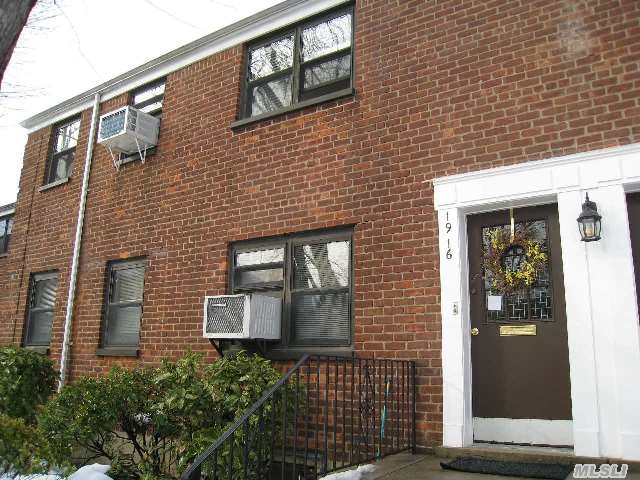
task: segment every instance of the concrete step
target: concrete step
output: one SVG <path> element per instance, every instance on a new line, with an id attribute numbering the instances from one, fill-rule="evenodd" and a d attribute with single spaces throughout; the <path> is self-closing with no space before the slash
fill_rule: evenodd
<path id="1" fill-rule="evenodd" d="M 628 464 L 630 471 L 640 473 L 640 462 L 633 462 L 617 459 L 575 456 L 572 449 L 564 448 L 486 444 L 476 444 L 469 447 L 458 448 L 441 446 L 434 449 L 434 453 L 440 458 L 477 457 L 495 460 L 528 463 L 591 464 Z"/>

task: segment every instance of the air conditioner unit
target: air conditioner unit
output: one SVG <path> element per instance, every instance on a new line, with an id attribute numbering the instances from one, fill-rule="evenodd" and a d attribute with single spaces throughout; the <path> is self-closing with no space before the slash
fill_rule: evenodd
<path id="1" fill-rule="evenodd" d="M 160 120 L 155 117 L 130 106 L 126 106 L 105 114 L 100 117 L 98 136 L 98 142 L 108 148 L 116 164 L 116 154 L 123 154 L 128 155 L 139 153 L 142 160 L 144 161 L 147 149 L 157 145 Z"/>
<path id="2" fill-rule="evenodd" d="M 282 303 L 281 299 L 257 294 L 243 294 L 239 295 L 205 296 L 204 308 L 203 337 L 214 339 L 262 339 L 275 340 L 280 339 L 280 331 Z"/>

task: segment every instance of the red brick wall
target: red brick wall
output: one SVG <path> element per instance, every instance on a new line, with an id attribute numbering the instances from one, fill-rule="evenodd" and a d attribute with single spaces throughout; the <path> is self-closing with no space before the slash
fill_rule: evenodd
<path id="1" fill-rule="evenodd" d="M 153 363 L 163 356 L 176 356 L 188 349 L 212 351 L 200 335 L 202 295 L 225 293 L 228 245 L 231 241 L 354 223 L 356 350 L 377 356 L 418 359 L 418 444 L 425 446 L 441 442 L 442 405 L 437 230 L 430 180 L 440 176 L 640 141 L 640 2 L 633 0 L 466 0 L 360 0 L 356 6 L 356 97 L 332 102 L 233 131 L 228 127 L 235 118 L 240 88 L 242 48 L 238 46 L 168 76 L 158 153 L 142 165 L 139 161 L 115 172 L 108 151 L 98 146 L 91 175 L 73 339 L 72 377 L 103 372 L 115 363 L 131 365 Z M 74 228 L 90 113 L 85 111 L 73 178 L 67 185 L 45 192 L 36 191 L 43 177 L 49 128 L 32 134 L 26 150 L 10 258 L 0 259 L 0 342 L 20 341 L 29 272 L 60 268 L 60 286 L 52 342 L 52 357 L 59 357 Z M 143 255 L 148 258 L 140 359 L 97 357 L 106 264 L 109 260 Z M 101 105 L 103 113 L 127 102 L 124 96 Z"/>

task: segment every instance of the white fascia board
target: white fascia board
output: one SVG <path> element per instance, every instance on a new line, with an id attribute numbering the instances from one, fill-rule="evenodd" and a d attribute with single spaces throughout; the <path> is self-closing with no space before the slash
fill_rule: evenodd
<path id="1" fill-rule="evenodd" d="M 135 88 L 167 75 L 215 54 L 267 34 L 321 12 L 349 2 L 351 0 L 287 0 L 192 42 L 125 73 L 25 120 L 20 125 L 30 133 L 52 124 L 90 108 L 96 93 L 101 92 L 102 101 L 109 100 Z"/>

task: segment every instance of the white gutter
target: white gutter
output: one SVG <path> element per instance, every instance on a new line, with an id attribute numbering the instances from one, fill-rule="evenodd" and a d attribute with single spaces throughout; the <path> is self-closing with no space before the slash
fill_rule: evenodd
<path id="1" fill-rule="evenodd" d="M 90 173 L 92 162 L 96 128 L 98 122 L 101 93 L 96 91 L 94 99 L 91 123 L 87 147 L 79 209 L 72 261 L 71 274 L 64 327 L 64 335 L 60 366 L 60 376 L 58 390 L 59 392 L 65 384 L 71 348 L 72 322 L 79 266 L 83 228 L 87 198 Z"/>
<path id="2" fill-rule="evenodd" d="M 100 92 L 103 102 L 147 83 L 165 76 L 203 59 L 274 31 L 326 10 L 346 3 L 351 0 L 286 0 L 267 9 L 214 32 L 161 56 L 29 118 L 19 124 L 30 133 L 80 112 L 90 107 L 92 98 L 95 93 Z"/>

